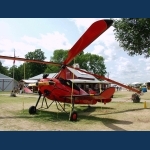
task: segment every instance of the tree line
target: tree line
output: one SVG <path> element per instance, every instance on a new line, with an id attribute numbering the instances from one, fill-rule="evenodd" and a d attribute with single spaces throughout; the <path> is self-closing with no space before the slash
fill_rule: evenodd
<path id="1" fill-rule="evenodd" d="M 13 77 L 13 69 L 14 71 L 14 76 L 15 80 L 19 81 L 22 79 L 28 79 L 34 76 L 44 73 L 57 73 L 60 71 L 61 67 L 55 66 L 53 65 L 41 64 L 29 62 L 25 62 L 19 66 L 17 66 L 15 65 L 9 68 L 5 66 L 4 67 L 0 61 L 0 73 L 1 73 L 10 77 Z M 78 63 L 81 69 L 84 69 L 95 74 L 104 75 L 108 72 L 106 72 L 106 67 L 104 63 L 104 58 L 101 56 L 93 54 L 81 52 L 78 56 L 76 56 L 74 60 L 68 65 L 72 65 L 71 66 L 75 63 Z M 53 56 L 50 57 L 50 61 L 61 64 L 66 59 L 68 52 L 68 50 L 58 49 L 60 50 L 56 50 L 53 52 Z M 28 52 L 25 56 L 26 59 L 33 59 L 37 60 L 44 61 L 46 58 L 43 51 L 40 49 L 36 49 L 36 50 L 32 52 Z"/>

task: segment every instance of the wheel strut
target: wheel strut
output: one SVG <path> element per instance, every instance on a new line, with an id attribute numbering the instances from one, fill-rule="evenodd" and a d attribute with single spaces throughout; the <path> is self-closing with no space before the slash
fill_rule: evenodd
<path id="1" fill-rule="evenodd" d="M 77 121 L 78 115 L 76 111 L 74 111 L 74 103 L 75 99 L 73 99 L 72 102 L 72 107 L 70 112 L 69 119 L 71 121 Z"/>

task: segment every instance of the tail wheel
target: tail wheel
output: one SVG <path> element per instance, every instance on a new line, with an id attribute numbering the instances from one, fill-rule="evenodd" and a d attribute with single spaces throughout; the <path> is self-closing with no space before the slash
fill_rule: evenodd
<path id="1" fill-rule="evenodd" d="M 77 121 L 78 114 L 76 114 L 78 113 L 74 111 L 71 113 L 70 120 L 71 121 Z"/>
<path id="2" fill-rule="evenodd" d="M 35 106 L 31 106 L 29 109 L 29 114 L 35 114 L 36 112 L 36 107 Z"/>

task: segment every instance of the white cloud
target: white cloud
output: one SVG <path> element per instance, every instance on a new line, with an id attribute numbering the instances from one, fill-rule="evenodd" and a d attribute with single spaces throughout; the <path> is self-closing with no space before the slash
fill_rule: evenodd
<path id="1" fill-rule="evenodd" d="M 146 71 L 150 71 L 150 66 L 147 66 L 146 69 Z"/>
<path id="2" fill-rule="evenodd" d="M 36 49 L 40 48 L 42 50 L 44 49 L 45 54 L 46 52 L 48 53 L 52 52 L 57 49 L 66 49 L 66 50 L 71 48 L 71 44 L 70 44 L 68 39 L 65 36 L 65 34 L 62 34 L 58 32 L 54 32 L 54 33 L 41 34 L 40 37 L 41 38 L 37 38 L 29 36 L 26 35 L 26 36 L 21 37 L 21 41 L 13 41 L 9 39 L 4 39 L 0 40 L 0 45 L 1 55 L 12 56 L 13 56 L 13 52 L 15 48 L 15 52 L 16 56 L 24 58 L 27 53 L 35 50 Z M 8 65 L 9 66 L 10 61 L 4 61 L 4 65 Z M 20 63 L 16 63 L 16 65 L 20 65 Z M 49 60 L 49 57 L 47 57 L 47 60 Z"/>
<path id="3" fill-rule="evenodd" d="M 138 70 L 137 65 L 135 64 L 133 64 L 133 62 L 126 58 L 122 57 L 121 56 L 118 60 L 117 67 L 117 71 L 121 73 L 122 74 L 123 74 L 127 75 L 136 73 Z"/>
<path id="4" fill-rule="evenodd" d="M 40 40 L 39 44 L 46 49 L 53 51 L 56 49 L 70 49 L 71 47 L 71 45 L 68 40 L 65 36 L 65 34 L 62 34 L 58 32 L 53 32 L 55 33 L 50 34 L 52 33 L 48 33 L 45 35 L 42 34 L 41 36 L 41 40 Z"/>
<path id="5" fill-rule="evenodd" d="M 71 45 L 68 40 L 65 36 L 65 34 L 62 34 L 58 32 L 54 32 L 54 33 L 41 34 L 40 36 L 41 37 L 37 39 L 37 38 L 26 36 L 23 37 L 22 40 L 27 42 L 28 43 L 36 45 L 39 47 L 41 47 L 45 49 L 50 51 L 54 51 L 56 49 L 70 49 L 71 47 Z"/>
<path id="6" fill-rule="evenodd" d="M 141 67 L 144 68 L 144 73 L 146 73 L 149 77 L 150 69 L 150 58 L 145 59 L 147 58 L 140 58 L 137 60 L 141 63 Z"/>
<path id="7" fill-rule="evenodd" d="M 142 75 L 142 70 L 139 70 L 139 65 L 138 65 L 134 63 L 133 63 L 132 59 L 129 59 L 125 57 L 120 56 L 122 57 L 120 57 L 114 61 L 112 61 L 112 66 L 113 66 L 115 67 L 111 67 L 110 72 L 110 78 L 111 78 L 116 81 L 123 83 L 131 83 L 137 81 L 141 81 Z"/>
<path id="8" fill-rule="evenodd" d="M 107 61 L 111 61 L 115 59 L 116 59 L 116 52 L 115 54 L 114 50 L 110 49 L 105 49 L 105 47 L 100 45 L 95 45 L 94 47 L 94 51 L 93 49 L 91 53 L 94 54 L 102 56 L 105 60 L 107 63 Z"/>
<path id="9" fill-rule="evenodd" d="M 16 56 L 23 57 L 24 57 L 25 54 L 29 51 L 33 51 L 35 48 L 35 46 L 28 44 L 23 43 L 25 42 L 15 42 L 9 39 L 2 39 L 4 40 L 0 40 L 1 55 L 13 56 L 14 52 L 13 54 L 14 48 L 16 52 Z"/>
<path id="10" fill-rule="evenodd" d="M 39 43 L 39 39 L 38 39 L 34 37 L 30 37 L 26 35 L 21 38 L 21 39 L 26 42 L 32 44 Z"/>
<path id="11" fill-rule="evenodd" d="M 34 51 L 36 49 L 34 45 L 26 44 L 22 42 L 16 42 L 9 40 L 2 40 L 1 42 L 0 40 L 1 54 L 2 55 L 9 56 L 13 57 L 14 55 L 14 49 L 15 51 L 15 55 L 16 57 L 20 57 L 24 58 L 25 57 L 25 53 L 26 54 L 30 51 Z M 10 67 L 12 66 L 12 62 L 14 61 L 11 60 L 4 60 L 3 62 L 3 66 L 7 66 Z M 20 66 L 18 65 L 22 64 L 22 62 L 16 61 L 15 65 Z"/>
<path id="12" fill-rule="evenodd" d="M 97 20 L 99 19 L 93 18 L 71 18 L 73 19 L 69 19 L 74 22 L 80 32 L 82 28 L 83 30 L 84 28 L 84 30 L 88 28 L 91 24 Z"/>
<path id="13" fill-rule="evenodd" d="M 104 52 L 104 47 L 100 45 L 95 45 L 94 48 L 94 50 L 90 53 L 95 54 L 103 54 Z"/>

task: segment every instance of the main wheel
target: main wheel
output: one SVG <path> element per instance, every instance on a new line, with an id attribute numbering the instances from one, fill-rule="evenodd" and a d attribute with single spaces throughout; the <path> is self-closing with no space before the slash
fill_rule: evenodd
<path id="1" fill-rule="evenodd" d="M 31 106 L 29 109 L 29 114 L 35 114 L 36 112 L 36 107 L 35 106 Z"/>
<path id="2" fill-rule="evenodd" d="M 78 113 L 74 111 L 71 113 L 70 120 L 71 121 L 77 121 L 78 114 L 76 114 Z"/>

